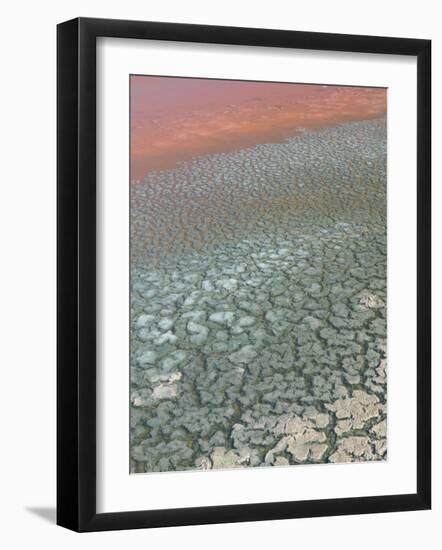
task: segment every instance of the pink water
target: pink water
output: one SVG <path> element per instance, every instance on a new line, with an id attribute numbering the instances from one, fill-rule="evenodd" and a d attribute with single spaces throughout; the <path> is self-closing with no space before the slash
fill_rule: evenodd
<path id="1" fill-rule="evenodd" d="M 190 159 L 194 156 L 234 150 L 255 145 L 259 143 L 277 142 L 296 133 L 299 128 L 313 129 L 348 121 L 372 119 L 386 115 L 386 89 L 314 85 L 235 81 L 164 77 L 131 76 L 131 180 L 141 179 L 148 171 L 174 167 L 178 161 Z"/>

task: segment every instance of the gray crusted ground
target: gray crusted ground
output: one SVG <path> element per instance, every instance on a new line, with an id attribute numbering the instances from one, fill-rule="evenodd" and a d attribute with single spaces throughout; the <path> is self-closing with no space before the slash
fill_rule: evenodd
<path id="1" fill-rule="evenodd" d="M 131 269 L 131 463 L 133 472 L 285 465 L 302 463 L 380 460 L 386 457 L 386 147 L 385 120 L 350 124 L 302 135 L 281 144 L 262 145 L 242 151 L 199 158 L 176 169 L 150 174 L 143 183 L 131 186 Z"/>

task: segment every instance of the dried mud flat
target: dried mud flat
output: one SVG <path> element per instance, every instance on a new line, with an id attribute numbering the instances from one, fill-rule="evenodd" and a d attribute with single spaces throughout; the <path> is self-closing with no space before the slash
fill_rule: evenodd
<path id="1" fill-rule="evenodd" d="M 305 132 L 280 144 L 266 144 L 236 152 L 205 156 L 182 164 L 176 169 L 150 173 L 143 182 L 131 185 L 131 472 L 142 472 L 378 460 L 386 459 L 386 135 L 385 118 L 373 121 L 350 123 L 314 132 Z"/>

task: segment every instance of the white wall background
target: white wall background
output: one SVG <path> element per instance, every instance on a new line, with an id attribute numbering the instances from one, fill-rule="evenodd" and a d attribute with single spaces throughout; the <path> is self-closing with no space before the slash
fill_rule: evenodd
<path id="1" fill-rule="evenodd" d="M 442 292 L 436 282 L 442 278 L 441 235 L 441 149 L 442 47 L 440 2 L 431 0 L 391 2 L 376 0 L 362 3 L 351 0 L 318 0 L 309 2 L 241 0 L 208 1 L 204 0 L 166 0 L 155 2 L 100 0 L 56 2 L 27 0 L 3 6 L 1 33 L 2 70 L 0 125 L 2 142 L 0 220 L 1 229 L 0 312 L 0 426 L 0 545 L 12 549 L 41 544 L 50 549 L 105 546 L 110 550 L 124 546 L 191 549 L 300 547 L 333 549 L 349 546 L 361 549 L 413 548 L 425 544 L 434 549 L 441 540 L 442 503 L 441 492 L 442 430 L 441 372 Z M 434 279 L 433 326 L 434 349 L 433 366 L 434 426 L 433 511 L 350 517 L 313 519 L 77 535 L 55 526 L 55 96 L 55 24 L 77 16 L 101 17 L 260 27 L 315 31 L 429 38 L 433 39 L 433 213 L 433 253 Z"/>

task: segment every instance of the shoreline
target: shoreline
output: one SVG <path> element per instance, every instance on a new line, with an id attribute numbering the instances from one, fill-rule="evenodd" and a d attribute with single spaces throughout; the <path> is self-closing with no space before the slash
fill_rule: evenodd
<path id="1" fill-rule="evenodd" d="M 263 144 L 233 152 L 202 156 L 180 164 L 177 168 L 149 173 L 142 182 L 131 186 L 131 240 L 132 259 L 137 263 L 144 258 L 151 262 L 160 257 L 200 249 L 253 232 L 261 226 L 277 228 L 283 221 L 317 223 L 333 219 L 347 222 L 353 220 L 374 222 L 377 218 L 383 219 L 385 213 L 378 210 L 385 200 L 384 178 L 385 164 L 383 149 L 386 139 L 385 124 L 380 120 L 348 123 L 314 132 L 306 132 L 277 144 Z M 372 181 L 369 195 L 359 176 L 363 173 Z M 357 143 L 364 143 L 366 148 L 362 152 L 357 148 Z"/>
<path id="2" fill-rule="evenodd" d="M 212 154 L 233 152 L 265 143 L 278 143 L 306 131 L 315 131 L 347 123 L 368 121 L 384 117 L 386 113 L 386 90 L 367 88 L 347 88 L 334 86 L 308 85 L 299 86 L 274 84 L 263 86 L 256 83 L 252 89 L 241 97 L 239 87 L 237 91 L 227 89 L 223 97 L 216 97 L 213 90 L 205 90 L 208 97 L 201 95 L 201 104 L 191 104 L 183 97 L 178 105 L 171 103 L 161 109 L 161 100 L 154 100 L 147 109 L 139 108 L 135 100 L 131 113 L 131 183 L 141 180 L 151 172 L 174 168 L 181 162 Z"/>
<path id="3" fill-rule="evenodd" d="M 171 163 L 164 161 L 164 167 L 161 161 L 152 163 L 159 166 L 150 168 L 141 178 L 132 178 L 132 167 L 130 171 L 130 185 L 138 185 L 143 183 L 144 179 L 151 175 L 182 168 L 193 162 L 197 162 L 206 158 L 218 155 L 241 153 L 253 149 L 260 146 L 275 145 L 282 145 L 292 140 L 307 134 L 315 134 L 328 129 L 337 129 L 346 125 L 356 123 L 367 123 L 386 119 L 386 114 L 381 114 L 370 117 L 338 120 L 327 123 L 313 124 L 292 128 L 283 133 L 281 132 L 272 139 L 258 141 L 251 139 L 235 146 L 215 149 L 187 156 L 183 155 L 182 158 L 177 158 Z"/>

